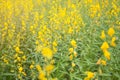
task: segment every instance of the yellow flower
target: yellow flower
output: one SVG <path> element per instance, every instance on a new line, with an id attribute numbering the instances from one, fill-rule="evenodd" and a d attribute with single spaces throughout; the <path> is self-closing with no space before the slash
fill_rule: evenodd
<path id="1" fill-rule="evenodd" d="M 72 53 L 73 53 L 74 49 L 73 48 L 69 48 L 69 52 Z"/>
<path id="2" fill-rule="evenodd" d="M 21 57 L 23 58 L 21 59 L 26 60 L 26 56 L 25 55 Z"/>
<path id="3" fill-rule="evenodd" d="M 24 72 L 21 73 L 25 76 L 26 76 L 26 73 Z"/>
<path id="4" fill-rule="evenodd" d="M 71 26 L 68 31 L 69 34 L 73 33 L 73 30 Z"/>
<path id="5" fill-rule="evenodd" d="M 99 59 L 98 60 L 96 64 L 99 64 L 97 65 L 101 64 L 101 58 Z"/>
<path id="6" fill-rule="evenodd" d="M 52 50 L 51 49 L 46 47 L 47 48 L 43 48 L 41 54 L 42 52 L 43 57 L 48 58 L 46 59 L 51 59 L 53 56 Z"/>
<path id="7" fill-rule="evenodd" d="M 102 50 L 104 51 L 108 49 L 109 47 L 108 43 L 106 42 L 104 42 L 101 47 Z"/>
<path id="8" fill-rule="evenodd" d="M 101 60 L 101 64 L 104 65 L 106 65 L 106 61 L 105 60 Z"/>
<path id="9" fill-rule="evenodd" d="M 49 74 L 54 68 L 54 65 L 50 64 L 46 66 L 45 69 Z"/>
<path id="10" fill-rule="evenodd" d="M 105 34 L 104 29 L 101 33 L 101 34 L 100 38 L 103 39 L 106 37 Z"/>
<path id="11" fill-rule="evenodd" d="M 38 79 L 41 80 L 47 80 L 46 76 L 45 78 L 45 74 L 42 70 L 39 74 Z"/>
<path id="12" fill-rule="evenodd" d="M 110 60 L 110 54 L 106 49 L 104 52 L 104 56 L 109 60 Z"/>
<path id="13" fill-rule="evenodd" d="M 19 70 L 20 74 L 23 70 L 23 67 L 20 67 Z"/>
<path id="14" fill-rule="evenodd" d="M 75 63 L 73 61 L 72 63 L 72 67 L 75 67 Z"/>
<path id="15" fill-rule="evenodd" d="M 73 59 L 73 55 L 71 55 L 69 57 L 71 61 Z"/>
<path id="16" fill-rule="evenodd" d="M 36 69 L 40 72 L 42 70 L 40 65 L 36 65 Z"/>
<path id="17" fill-rule="evenodd" d="M 111 41 L 111 46 L 115 47 L 117 45 L 115 43 L 116 37 L 113 37 Z"/>
<path id="18" fill-rule="evenodd" d="M 94 77 L 94 73 L 89 71 L 85 72 L 87 73 L 87 77 L 90 79 Z"/>
<path id="19" fill-rule="evenodd" d="M 73 40 L 72 39 L 71 44 L 74 48 L 75 47 L 77 46 L 76 43 L 76 42 L 77 41 Z"/>
<path id="20" fill-rule="evenodd" d="M 20 51 L 19 47 L 16 47 L 15 50 L 18 54 Z"/>
<path id="21" fill-rule="evenodd" d="M 78 52 L 74 51 L 74 57 L 77 57 L 77 53 Z"/>
<path id="22" fill-rule="evenodd" d="M 30 65 L 30 69 L 34 68 L 34 66 L 32 65 Z"/>
<path id="23" fill-rule="evenodd" d="M 57 47 L 55 46 L 57 46 L 57 42 L 55 40 L 53 43 L 53 46 Z"/>
<path id="24" fill-rule="evenodd" d="M 113 35 L 114 33 L 115 35 L 115 32 L 113 28 L 109 28 L 108 33 L 108 34 L 111 38 Z"/>
<path id="25" fill-rule="evenodd" d="M 97 61 L 96 65 L 97 64 L 100 65 L 98 64 L 106 65 L 106 61 L 105 60 L 101 60 L 101 58 Z"/>

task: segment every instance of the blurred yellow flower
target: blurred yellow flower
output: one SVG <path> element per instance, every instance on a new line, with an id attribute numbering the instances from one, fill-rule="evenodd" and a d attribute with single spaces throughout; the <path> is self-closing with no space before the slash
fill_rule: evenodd
<path id="1" fill-rule="evenodd" d="M 34 68 L 34 67 L 31 63 L 30 68 L 30 69 Z"/>
<path id="2" fill-rule="evenodd" d="M 69 56 L 70 60 L 74 59 L 73 58 L 73 55 L 72 54 Z"/>
<path id="3" fill-rule="evenodd" d="M 115 32 L 113 28 L 111 27 L 110 29 L 109 27 L 108 34 L 111 38 L 113 35 L 114 33 L 115 35 Z"/>
<path id="4" fill-rule="evenodd" d="M 72 39 L 71 44 L 74 48 L 75 47 L 77 46 L 76 43 L 76 42 L 77 41 L 73 40 Z"/>
<path id="5" fill-rule="evenodd" d="M 40 72 L 42 69 L 40 65 L 36 65 L 36 69 Z"/>
<path id="6" fill-rule="evenodd" d="M 74 51 L 74 57 L 77 57 L 77 53 L 78 52 Z"/>
<path id="7" fill-rule="evenodd" d="M 109 53 L 106 49 L 104 52 L 104 56 L 109 60 L 110 60 L 110 51 Z"/>
<path id="8" fill-rule="evenodd" d="M 57 46 L 57 42 L 55 41 L 53 41 L 53 46 L 57 47 L 55 46 Z"/>
<path id="9" fill-rule="evenodd" d="M 74 49 L 73 48 L 69 48 L 69 52 L 72 53 L 73 53 Z"/>
<path id="10" fill-rule="evenodd" d="M 106 37 L 105 34 L 104 29 L 101 33 L 101 34 L 100 38 L 103 39 Z"/>
<path id="11" fill-rule="evenodd" d="M 45 69 L 49 74 L 54 68 L 54 65 L 50 64 L 46 66 Z"/>
<path id="12" fill-rule="evenodd" d="M 115 43 L 116 37 L 113 37 L 111 41 L 111 46 L 115 47 L 117 45 Z"/>
<path id="13" fill-rule="evenodd" d="M 104 65 L 106 65 L 106 61 L 105 60 L 101 60 L 101 64 Z"/>
<path id="14" fill-rule="evenodd" d="M 21 73 L 23 71 L 23 67 L 19 67 L 19 72 Z"/>
<path id="15" fill-rule="evenodd" d="M 19 47 L 16 47 L 15 50 L 18 54 L 20 51 Z"/>
<path id="16" fill-rule="evenodd" d="M 102 50 L 104 51 L 108 49 L 109 47 L 108 43 L 106 42 L 104 42 L 101 47 Z"/>
<path id="17" fill-rule="evenodd" d="M 72 67 L 75 67 L 76 65 L 73 61 L 72 63 Z"/>
<path id="18" fill-rule="evenodd" d="M 53 53 L 51 49 L 46 47 L 44 49 L 43 47 L 41 54 L 42 52 L 43 57 L 47 58 L 48 59 L 52 59 L 53 55 Z"/>
<path id="19" fill-rule="evenodd" d="M 45 78 L 45 74 L 42 70 L 39 74 L 38 79 L 41 80 L 47 80 L 46 76 Z"/>

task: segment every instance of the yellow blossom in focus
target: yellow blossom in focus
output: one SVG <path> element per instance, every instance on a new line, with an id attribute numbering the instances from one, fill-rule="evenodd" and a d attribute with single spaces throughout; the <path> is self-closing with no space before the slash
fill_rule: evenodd
<path id="1" fill-rule="evenodd" d="M 51 49 L 46 47 L 47 48 L 43 48 L 41 54 L 42 52 L 43 57 L 48 58 L 46 59 L 51 59 L 53 57 L 53 53 Z"/>
<path id="2" fill-rule="evenodd" d="M 113 28 L 109 28 L 108 33 L 108 34 L 111 38 L 113 35 L 114 33 L 115 35 L 115 32 Z"/>
<path id="3" fill-rule="evenodd" d="M 105 34 L 104 29 L 101 33 L 101 34 L 100 38 L 103 39 L 105 38 Z"/>

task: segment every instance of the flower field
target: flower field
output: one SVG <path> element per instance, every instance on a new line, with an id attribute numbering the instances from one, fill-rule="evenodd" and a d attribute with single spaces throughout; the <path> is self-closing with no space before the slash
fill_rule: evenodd
<path id="1" fill-rule="evenodd" d="M 0 0 L 0 80 L 120 80 L 120 0 Z"/>

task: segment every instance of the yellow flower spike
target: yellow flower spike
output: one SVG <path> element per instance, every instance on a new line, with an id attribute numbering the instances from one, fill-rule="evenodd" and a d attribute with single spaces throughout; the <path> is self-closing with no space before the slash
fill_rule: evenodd
<path id="1" fill-rule="evenodd" d="M 74 48 L 75 47 L 77 46 L 76 43 L 76 42 L 77 41 L 73 40 L 72 39 L 71 44 Z"/>
<path id="2" fill-rule="evenodd" d="M 48 74 L 54 69 L 54 65 L 50 64 L 46 66 L 45 69 L 48 73 Z"/>
<path id="3" fill-rule="evenodd" d="M 45 74 L 42 70 L 39 74 L 38 79 L 41 80 L 47 80 L 46 76 L 45 78 Z"/>
<path id="4" fill-rule="evenodd" d="M 46 47 L 44 49 L 43 47 L 41 54 L 42 52 L 43 57 L 47 58 L 48 59 L 52 59 L 53 55 L 53 53 L 51 49 Z"/>
<path id="5" fill-rule="evenodd" d="M 109 27 L 108 34 L 111 38 L 115 33 L 114 29 L 111 27 L 110 29 Z"/>
<path id="6" fill-rule="evenodd" d="M 73 55 L 72 54 L 69 56 L 70 60 L 74 59 L 73 58 Z"/>
<path id="7" fill-rule="evenodd" d="M 111 41 L 111 46 L 115 47 L 117 45 L 115 43 L 116 37 L 113 37 Z"/>
<path id="8" fill-rule="evenodd" d="M 21 57 L 23 58 L 21 59 L 26 60 L 26 56 L 25 55 Z"/>
<path id="9" fill-rule="evenodd" d="M 39 43 L 39 41 L 37 39 L 35 43 L 37 46 Z"/>
<path id="10" fill-rule="evenodd" d="M 57 47 L 55 46 L 57 46 L 57 42 L 55 41 L 53 41 L 53 46 Z"/>
<path id="11" fill-rule="evenodd" d="M 104 51 L 108 49 L 109 47 L 108 43 L 106 42 L 104 42 L 101 47 L 102 50 Z"/>
<path id="12" fill-rule="evenodd" d="M 21 73 L 25 76 L 26 76 L 26 73 L 24 72 Z"/>
<path id="13" fill-rule="evenodd" d="M 19 47 L 16 47 L 15 50 L 18 54 L 20 51 Z"/>
<path id="14" fill-rule="evenodd" d="M 77 57 L 77 53 L 78 52 L 74 51 L 74 57 Z"/>
<path id="15" fill-rule="evenodd" d="M 101 64 L 105 66 L 106 66 L 106 61 L 105 60 L 101 60 Z"/>
<path id="16" fill-rule="evenodd" d="M 101 34 L 100 38 L 103 39 L 106 37 L 105 34 L 104 29 L 101 33 Z"/>
<path id="17" fill-rule="evenodd" d="M 69 34 L 72 34 L 73 32 L 73 30 L 71 26 L 68 31 Z"/>
<path id="18" fill-rule="evenodd" d="M 42 69 L 40 65 L 36 65 L 36 69 L 40 72 Z"/>
<path id="19" fill-rule="evenodd" d="M 21 73 L 23 71 L 23 67 L 19 67 L 19 72 Z"/>
<path id="20" fill-rule="evenodd" d="M 110 60 L 110 51 L 109 53 L 106 49 L 104 52 L 104 56 L 109 60 Z"/>
<path id="21" fill-rule="evenodd" d="M 73 53 L 74 49 L 73 48 L 69 48 L 69 52 L 72 53 Z"/>
<path id="22" fill-rule="evenodd" d="M 75 67 L 76 65 L 73 61 L 72 63 L 72 67 Z"/>
<path id="23" fill-rule="evenodd" d="M 98 59 L 97 64 L 96 62 L 97 65 L 101 64 L 101 59 L 102 58 Z"/>
<path id="24" fill-rule="evenodd" d="M 93 72 L 87 71 L 86 73 L 88 78 L 90 79 L 94 77 L 94 73 Z"/>
<path id="25" fill-rule="evenodd" d="M 31 64 L 29 68 L 32 69 L 35 67 Z"/>
<path id="26" fill-rule="evenodd" d="M 17 61 L 19 61 L 20 63 L 21 59 L 20 57 L 19 57 L 17 57 Z"/>

